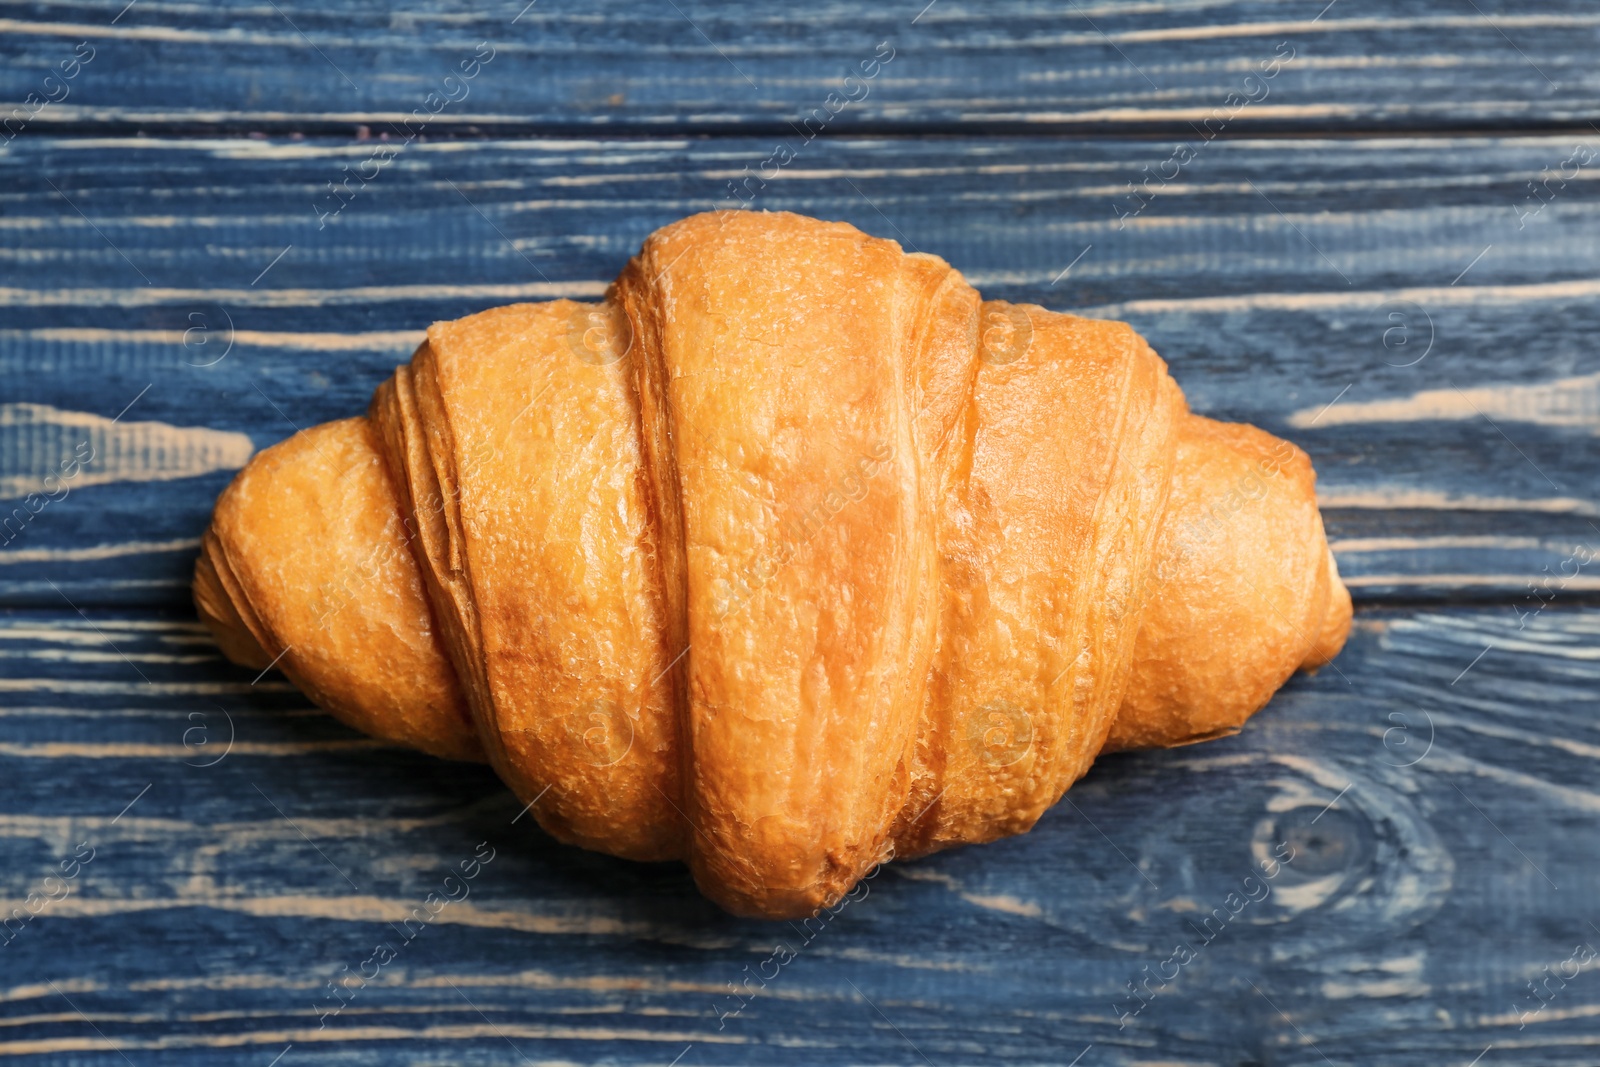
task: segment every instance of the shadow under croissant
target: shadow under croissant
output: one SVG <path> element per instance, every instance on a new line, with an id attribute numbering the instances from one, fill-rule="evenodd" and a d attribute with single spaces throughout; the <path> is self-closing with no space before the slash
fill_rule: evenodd
<path id="1" fill-rule="evenodd" d="M 678 862 L 638 863 L 563 844 L 545 835 L 487 767 L 477 763 L 435 760 L 411 749 L 387 748 L 317 755 L 307 777 L 321 785 L 296 799 L 265 783 L 297 826 L 319 817 L 318 804 L 338 805 L 338 818 L 368 820 L 371 830 L 344 841 L 316 836 L 317 849 L 366 895 L 416 905 L 454 858 L 484 840 L 499 851 L 492 869 L 474 885 L 471 906 L 498 919 L 444 915 L 457 938 L 463 926 L 499 930 L 522 914 L 532 923 L 554 907 L 570 919 L 614 923 L 617 936 L 699 952 L 714 950 L 742 962 L 754 943 L 730 943 L 727 935 L 757 921 L 728 915 L 700 894 L 686 868 Z M 1271 775 L 1233 773 L 1234 797 L 1177 754 L 1130 750 L 1098 761 L 1078 787 L 1083 794 L 1075 805 L 1058 804 L 1031 834 L 1011 840 L 1004 849 L 961 850 L 890 865 L 829 906 L 819 923 L 750 926 L 752 937 L 783 936 L 797 952 L 829 942 L 848 926 L 854 939 L 903 934 L 902 920 L 925 913 L 935 898 L 951 892 L 969 902 L 972 922 L 989 923 L 1004 917 L 1045 920 L 1093 946 L 1116 942 L 1112 920 L 1129 907 L 1128 892 L 1157 901 L 1177 891 L 1160 865 L 1144 867 L 1150 850 L 1174 862 L 1193 862 L 1190 836 L 1206 825 L 1246 826 L 1271 806 L 1255 794 L 1286 771 L 1270 764 Z M 339 724 L 284 713 L 280 700 L 255 699 L 251 740 L 312 745 L 347 735 Z M 1320 816 L 1322 829 L 1335 829 L 1317 794 L 1278 818 L 1280 835 Z M 1217 754 L 1220 762 L 1260 759 L 1260 745 L 1236 744 Z M 1227 873 L 1247 861 L 1231 854 L 1201 863 Z M 1364 862 L 1362 822 L 1352 847 L 1363 854 L 1337 862 L 1353 869 Z M 1094 885 L 1122 886 L 1100 905 L 1091 903 Z M 253 781 L 261 780 L 236 759 L 220 768 Z M 1296 873 L 1307 876 L 1317 860 L 1297 857 Z M 236 677 L 247 682 L 256 674 L 241 668 Z M 250 796 L 248 783 L 229 790 Z"/>
<path id="2" fill-rule="evenodd" d="M 254 799 L 253 785 L 264 790 L 281 812 L 259 801 L 265 819 L 292 818 L 296 826 L 310 832 L 319 854 L 307 861 L 337 889 L 346 888 L 340 874 L 350 877 L 360 893 L 407 904 L 424 892 L 394 887 L 417 873 L 448 872 L 452 858 L 470 855 L 474 843 L 487 841 L 500 853 L 474 888 L 473 906 L 484 909 L 532 899 L 584 902 L 608 913 L 626 914 L 636 933 L 658 927 L 668 941 L 729 922 L 729 917 L 698 893 L 687 870 L 678 862 L 638 863 L 559 843 L 545 832 L 486 765 L 478 761 L 442 760 L 408 747 L 381 744 L 356 750 L 318 751 L 320 747 L 362 736 L 331 719 L 292 714 L 295 705 L 256 690 L 229 703 L 251 742 L 305 749 L 295 781 L 311 784 L 293 796 L 236 753 L 213 768 L 224 793 Z M 327 818 L 359 821 L 368 828 L 358 835 L 324 837 L 305 824 Z M 259 676 L 252 668 L 227 668 L 232 679 L 247 684 Z M 286 827 L 288 846 L 294 848 L 302 839 Z"/>
<path id="3" fill-rule="evenodd" d="M 565 301 L 504 307 L 433 327 L 414 357 L 377 390 L 367 416 L 317 426 L 257 455 L 220 498 L 195 571 L 195 603 L 225 653 L 240 664 L 278 667 L 315 702 L 360 731 L 454 759 L 484 759 L 556 839 L 637 861 L 685 859 L 702 891 L 736 914 L 794 919 L 837 901 L 886 855 L 905 858 L 1027 831 L 1103 751 L 1182 744 L 1235 731 L 1294 671 L 1330 661 L 1345 641 L 1351 605 L 1325 541 L 1308 457 L 1259 429 L 1193 416 L 1161 361 L 1128 326 L 982 300 L 946 263 L 842 226 L 785 214 L 725 213 L 687 219 L 652 236 L 599 308 Z M 988 335 L 1003 336 L 1005 359 L 990 359 Z"/>

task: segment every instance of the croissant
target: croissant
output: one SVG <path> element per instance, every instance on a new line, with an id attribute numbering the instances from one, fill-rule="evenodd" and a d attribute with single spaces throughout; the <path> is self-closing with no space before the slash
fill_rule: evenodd
<path id="1" fill-rule="evenodd" d="M 653 233 L 597 306 L 562 300 L 507 306 L 432 326 L 412 359 L 379 387 L 365 416 L 319 425 L 258 454 L 219 498 L 195 571 L 194 601 L 225 655 L 255 669 L 275 665 L 315 702 L 357 730 L 447 758 L 486 760 L 556 839 L 638 861 L 685 860 L 704 894 L 735 914 L 792 919 L 834 904 L 878 862 L 1027 831 L 1103 751 L 1184 744 L 1233 733 L 1298 669 L 1323 665 L 1343 647 L 1352 607 L 1326 543 L 1308 457 L 1265 431 L 1193 416 L 1162 361 L 1128 325 L 982 299 L 946 262 L 836 224 L 791 214 L 738 211 L 692 216 Z"/>

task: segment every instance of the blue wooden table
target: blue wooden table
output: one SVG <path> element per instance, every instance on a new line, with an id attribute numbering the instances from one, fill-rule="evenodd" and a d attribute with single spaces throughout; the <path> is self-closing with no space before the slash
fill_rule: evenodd
<path id="1" fill-rule="evenodd" d="M 1573 0 L 1514 7 L 1497 0 L 1211 0 L 767 5 L 699 0 L 341 3 L 0 2 L 0 876 L 0 1056 L 51 1064 L 1174 1064 L 1596 1064 L 1600 1056 L 1600 358 L 1599 9 Z M 948 259 L 988 295 L 1131 321 L 1168 361 L 1198 412 L 1258 423 L 1311 453 L 1333 548 L 1359 605 L 1350 646 L 1330 669 L 1294 680 L 1240 736 L 1199 747 L 1104 759 L 1030 835 L 882 869 L 864 899 L 809 927 L 731 919 L 704 902 L 680 867 L 635 865 L 553 844 L 485 769 L 436 761 L 361 738 L 323 716 L 282 680 L 228 666 L 195 620 L 186 583 L 214 496 L 250 454 L 313 423 L 354 413 L 431 323 L 511 301 L 597 296 L 650 230 L 692 211 L 743 205 L 837 218 Z M 479 864 L 468 895 L 436 910 L 426 902 L 464 861 Z M 1254 893 L 1244 883 L 1285 839 L 1297 857 Z"/>

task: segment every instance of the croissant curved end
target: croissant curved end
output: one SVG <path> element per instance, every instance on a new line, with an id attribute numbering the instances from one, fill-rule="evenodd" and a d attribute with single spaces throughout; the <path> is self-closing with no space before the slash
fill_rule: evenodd
<path id="1" fill-rule="evenodd" d="M 1026 831 L 1105 750 L 1183 744 L 1236 732 L 1297 669 L 1316 669 L 1339 653 L 1352 607 L 1326 543 L 1307 456 L 1269 433 L 1191 415 L 1165 365 L 1129 326 L 982 299 L 949 264 L 851 228 L 785 213 L 725 212 L 689 217 L 650 236 L 601 304 L 516 304 L 433 326 L 413 359 L 379 388 L 367 415 L 318 426 L 257 455 L 220 498 L 195 571 L 195 603 L 228 658 L 261 670 L 275 664 L 314 701 L 357 729 L 447 758 L 486 760 L 557 839 L 631 859 L 685 861 L 705 894 L 736 914 L 795 919 L 836 903 L 878 862 Z"/>
<path id="2" fill-rule="evenodd" d="M 230 660 L 261 669 L 274 664 L 316 702 L 353 728 L 446 758 L 484 759 L 452 669 L 439 649 L 432 616 L 406 542 L 406 528 L 366 419 L 347 419 L 314 427 L 256 455 L 220 497 L 197 564 L 193 593 L 199 613 Z"/>

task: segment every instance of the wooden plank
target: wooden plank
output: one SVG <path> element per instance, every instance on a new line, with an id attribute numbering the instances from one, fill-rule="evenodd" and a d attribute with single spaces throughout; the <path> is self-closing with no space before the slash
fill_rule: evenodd
<path id="1" fill-rule="evenodd" d="M 31 1062 L 1468 1063 L 1488 1046 L 1498 1065 L 1593 1062 L 1600 984 L 1592 887 L 1600 873 L 1600 611 L 1549 609 L 1518 626 L 1505 611 L 1362 611 L 1349 649 L 1320 675 L 1295 679 L 1241 736 L 1187 749 L 1106 758 L 1028 835 L 882 869 L 864 896 L 810 927 L 722 916 L 674 865 L 640 866 L 552 844 L 486 771 L 367 743 L 308 708 L 275 674 L 254 678 L 219 661 L 194 621 L 123 612 L 0 614 L 0 910 L 57 897 L 0 943 L 0 1055 L 32 1056 Z M 403 922 L 476 854 L 494 856 L 434 916 Z M 387 943 L 339 1012 L 327 998 L 327 980 L 356 971 Z M 1295 858 L 1261 880 L 1262 863 L 1287 842 Z M 752 975 L 744 1008 L 727 995 Z M 1168 963 L 1181 943 L 1196 957 L 1179 967 Z M 1148 1004 L 1128 993 L 1151 974 Z M 94 855 L 59 878 L 62 861 Z"/>
<path id="2" fill-rule="evenodd" d="M 989 295 L 1130 320 L 1165 355 L 1197 412 L 1258 423 L 1305 446 L 1321 471 L 1321 497 L 1342 568 L 1364 600 L 1475 596 L 1530 609 L 1545 598 L 1592 595 L 1597 577 L 1582 561 L 1598 547 L 1600 372 L 1592 346 L 1600 281 L 1600 209 L 1592 161 L 1533 197 L 1527 183 L 1583 155 L 1571 139 L 1217 141 L 1141 202 L 1127 200 L 1127 182 L 1171 149 L 1123 140 L 835 140 L 815 145 L 756 192 L 754 206 L 839 218 L 947 258 Z M 728 180 L 771 150 L 766 140 L 425 143 L 402 152 L 322 226 L 312 206 L 341 168 L 369 157 L 372 145 L 335 141 L 18 139 L 0 158 L 4 184 L 0 445 L 1 603 L 186 605 L 188 572 L 214 497 L 246 455 L 307 425 L 363 411 L 372 388 L 409 354 L 427 323 L 519 299 L 596 298 L 649 231 L 688 213 L 728 204 Z M 22 498 L 88 440 L 100 457 L 33 514 Z"/>
<path id="3" fill-rule="evenodd" d="M 1208 120 L 1214 129 L 1423 129 L 1570 124 L 1583 129 L 1595 118 L 1600 75 L 1587 60 L 1597 44 L 1600 15 L 1580 0 L 1559 0 L 1530 8 L 1420 0 L 1398 7 L 1378 0 L 1173 0 L 1147 3 L 920 0 L 868 7 L 837 0 L 788 9 L 753 3 L 571 3 L 413 4 L 400 12 L 374 2 L 171 5 L 105 0 L 0 3 L 0 95 L 37 129 L 347 131 L 358 126 L 397 131 L 419 111 L 431 136 L 477 129 L 503 134 L 670 129 L 788 131 L 809 117 L 829 130 L 1040 128 L 1074 132 L 1136 130 L 1188 133 Z"/>

